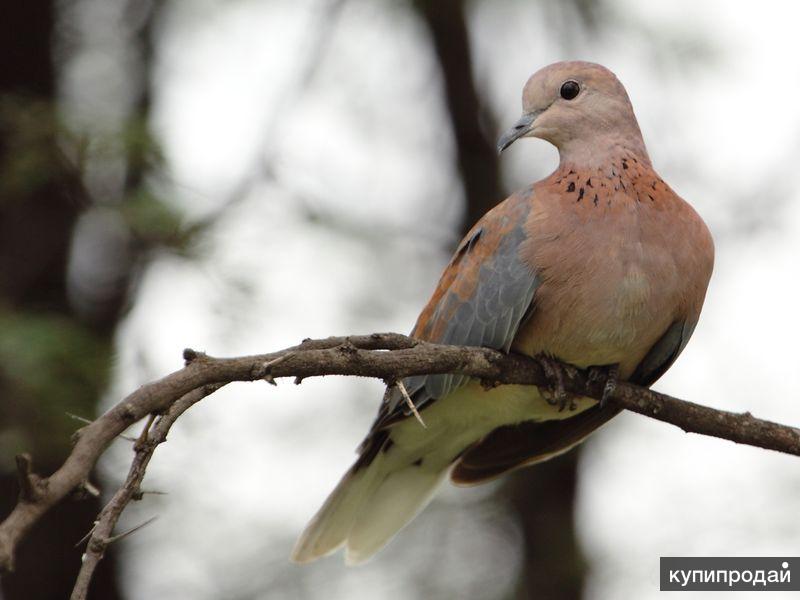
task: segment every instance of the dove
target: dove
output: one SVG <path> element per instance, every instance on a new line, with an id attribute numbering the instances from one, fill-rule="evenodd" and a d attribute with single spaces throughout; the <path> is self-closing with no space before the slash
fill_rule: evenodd
<path id="1" fill-rule="evenodd" d="M 497 142 L 501 152 L 523 137 L 535 137 L 553 144 L 559 152 L 559 165 L 551 175 L 499 203 L 478 221 L 458 246 L 410 336 L 434 343 L 486 347 L 545 359 L 603 372 L 611 391 L 617 379 L 649 387 L 671 366 L 688 342 L 698 321 L 713 267 L 714 249 L 711 234 L 699 214 L 654 171 L 626 89 L 611 71 L 596 63 L 574 61 L 551 64 L 532 75 L 523 88 L 523 115 Z M 306 563 L 345 547 L 347 564 L 360 564 L 374 555 L 426 506 L 447 476 L 456 484 L 469 485 L 487 481 L 511 470 L 542 461 L 572 449 L 621 410 L 612 403 L 581 397 L 564 399 L 535 386 L 499 385 L 487 390 L 480 382 L 462 375 L 439 374 L 406 378 L 401 386 L 388 387 L 376 419 L 359 449 L 358 457 L 297 541 L 291 559 Z M 420 415 L 412 414 L 404 390 Z"/>

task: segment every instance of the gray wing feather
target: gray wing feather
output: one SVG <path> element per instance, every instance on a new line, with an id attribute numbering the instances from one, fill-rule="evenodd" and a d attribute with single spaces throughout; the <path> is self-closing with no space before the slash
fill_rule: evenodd
<path id="1" fill-rule="evenodd" d="M 451 314 L 443 335 L 438 342 L 444 344 L 488 347 L 508 352 L 513 342 L 520 324 L 528 311 L 540 282 L 536 275 L 519 256 L 520 245 L 526 236 L 521 224 L 505 236 L 489 262 L 481 265 L 478 283 L 473 297 L 464 302 L 452 293 L 448 293 L 443 299 L 434 314 L 434 319 Z M 467 381 L 468 377 L 449 374 L 412 377 L 405 379 L 404 383 L 417 408 L 432 400 L 443 397 Z M 407 415 L 408 410 L 398 390 L 393 387 L 387 390 L 384 418 L 389 418 L 400 410 Z M 480 241 L 470 240 L 464 252 L 470 252 Z"/>
<path id="2" fill-rule="evenodd" d="M 644 386 L 650 386 L 665 373 L 685 347 L 695 328 L 697 321 L 677 321 L 673 323 L 651 349 L 637 367 L 630 379 L 632 383 Z"/>

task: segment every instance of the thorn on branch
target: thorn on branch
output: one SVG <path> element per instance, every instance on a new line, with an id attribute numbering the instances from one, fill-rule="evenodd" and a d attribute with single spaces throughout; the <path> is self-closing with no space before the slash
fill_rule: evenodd
<path id="1" fill-rule="evenodd" d="M 91 424 L 92 420 L 86 418 L 69 412 L 64 413 L 70 418 L 86 424 Z M 85 428 L 81 427 L 72 434 L 71 438 L 71 442 L 73 446 L 77 443 L 84 429 Z M 116 436 L 126 441 L 135 442 L 136 438 L 131 437 L 124 434 L 120 434 Z"/>
<path id="2" fill-rule="evenodd" d="M 88 532 L 79 540 L 75 543 L 74 547 L 77 548 L 89 539 L 93 533 L 99 521 L 95 520 L 92 526 Z"/>
<path id="3" fill-rule="evenodd" d="M 122 533 L 108 538 L 103 541 L 104 546 L 108 547 L 107 546 L 128 536 L 140 530 L 155 521 L 159 517 L 156 515 L 136 526 L 132 528 L 127 531 Z"/>
<path id="4" fill-rule="evenodd" d="M 100 489 L 89 481 L 87 480 L 83 482 L 82 488 L 91 496 L 96 497 L 100 497 Z"/>
<path id="5" fill-rule="evenodd" d="M 272 385 L 277 385 L 271 373 L 272 368 L 277 365 L 282 363 L 296 354 L 296 351 L 290 351 L 276 358 L 258 365 L 254 366 L 251 372 L 253 379 L 262 379 Z"/>
<path id="6" fill-rule="evenodd" d="M 90 419 L 68 412 L 65 411 L 65 414 L 72 419 L 79 421 L 85 424 L 90 424 L 93 422 Z"/>
<path id="7" fill-rule="evenodd" d="M 96 498 L 100 496 L 100 489 L 89 481 L 84 479 L 73 491 L 71 497 L 72 500 L 79 501 L 85 500 L 91 497 Z"/>
<path id="8" fill-rule="evenodd" d="M 394 383 L 403 396 L 407 405 L 412 413 L 422 426 L 422 427 L 427 429 L 427 426 L 423 420 L 411 398 L 402 380 L 398 380 Z"/>
<path id="9" fill-rule="evenodd" d="M 138 501 L 142 500 L 145 495 L 168 495 L 168 493 L 166 492 L 154 490 L 145 490 L 137 489 L 132 495 L 132 500 Z"/>

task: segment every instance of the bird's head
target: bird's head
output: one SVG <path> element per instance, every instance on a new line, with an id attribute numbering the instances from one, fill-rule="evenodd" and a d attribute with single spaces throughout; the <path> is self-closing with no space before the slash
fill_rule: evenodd
<path id="1" fill-rule="evenodd" d="M 497 143 L 500 153 L 521 137 L 537 137 L 550 142 L 558 148 L 563 159 L 565 155 L 582 155 L 590 151 L 601 152 L 622 144 L 646 158 L 646 153 L 639 128 L 628 96 L 623 86 L 611 71 L 598 64 L 579 61 L 553 63 L 539 70 L 528 79 L 523 91 L 523 114 L 516 124 L 502 135 Z"/>

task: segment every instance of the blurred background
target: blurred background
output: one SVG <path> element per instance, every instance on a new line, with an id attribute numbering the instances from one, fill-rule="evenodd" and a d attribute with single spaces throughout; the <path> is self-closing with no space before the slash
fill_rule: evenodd
<path id="1" fill-rule="evenodd" d="M 705 217 L 717 241 L 717 265 L 702 320 L 687 351 L 655 388 L 694 401 L 787 423 L 800 424 L 797 308 L 800 243 L 800 193 L 796 176 L 800 154 L 800 41 L 795 4 L 779 2 L 584 0 L 39 0 L 6 5 L 0 24 L 0 463 L 0 515 L 6 515 L 17 499 L 13 456 L 29 450 L 40 473 L 60 466 L 80 418 L 92 418 L 139 385 L 179 368 L 184 346 L 228 356 L 277 350 L 308 336 L 410 330 L 461 234 L 495 202 L 555 169 L 557 152 L 541 140 L 524 141 L 498 159 L 493 140 L 519 116 L 521 89 L 530 73 L 555 60 L 579 58 L 604 63 L 618 74 L 631 96 L 654 163 L 662 176 Z M 637 415 L 621 415 L 575 452 L 477 489 L 444 488 L 432 505 L 369 565 L 346 570 L 339 555 L 302 568 L 286 560 L 295 538 L 355 456 L 353 451 L 374 417 L 383 390 L 378 382 L 329 377 L 302 383 L 230 385 L 182 417 L 148 469 L 144 499 L 126 510 L 119 531 L 158 515 L 154 523 L 112 547 L 94 581 L 94 599 L 224 599 L 301 598 L 647 599 L 657 595 L 659 555 L 797 555 L 800 550 L 800 468 L 795 458 L 695 435 Z M 99 500 L 63 503 L 42 520 L 20 548 L 18 571 L 2 580 L 3 600 L 66 598 L 80 564 L 80 541 L 101 506 Z M 123 478 L 133 454 L 129 443 L 119 440 L 94 475 L 106 498 Z"/>

